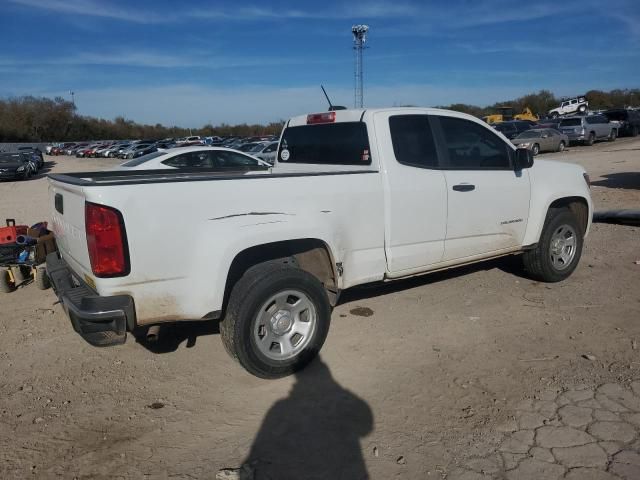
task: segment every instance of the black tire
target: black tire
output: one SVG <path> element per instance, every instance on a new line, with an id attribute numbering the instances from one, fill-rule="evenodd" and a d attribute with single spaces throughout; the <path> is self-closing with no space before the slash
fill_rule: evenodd
<path id="1" fill-rule="evenodd" d="M 331 308 L 326 291 L 321 283 L 317 278 L 305 271 L 288 264 L 270 262 L 255 266 L 248 270 L 233 287 L 229 298 L 225 317 L 220 326 L 220 331 L 223 344 L 228 353 L 234 358 L 250 373 L 260 378 L 271 379 L 284 377 L 302 369 L 317 356 L 326 338 L 329 329 L 331 314 Z M 272 296 L 288 290 L 295 290 L 306 295 L 315 309 L 316 314 L 315 327 L 303 350 L 293 357 L 285 360 L 275 360 L 266 356 L 259 348 L 254 333 L 259 311 Z"/>
<path id="2" fill-rule="evenodd" d="M 46 270 L 46 267 L 42 266 L 38 266 L 36 269 L 35 279 L 34 280 L 36 287 L 40 290 L 46 290 L 51 287 L 51 283 Z"/>
<path id="3" fill-rule="evenodd" d="M 13 292 L 16 288 L 15 284 L 12 280 L 8 269 L 2 269 L 0 272 L 0 292 L 5 293 L 9 293 Z"/>
<path id="4" fill-rule="evenodd" d="M 588 137 L 588 139 L 584 141 L 584 145 L 588 146 L 592 146 L 595 142 L 595 134 L 592 132 L 591 132 Z"/>
<path id="5" fill-rule="evenodd" d="M 586 106 L 584 105 L 580 105 L 578 108 L 578 112 L 583 113 L 586 111 Z"/>
<path id="6" fill-rule="evenodd" d="M 608 138 L 608 141 L 611 142 L 615 141 L 617 137 L 617 130 L 613 129 L 612 129 L 610 134 Z"/>
<path id="7" fill-rule="evenodd" d="M 578 265 L 581 256 L 583 244 L 583 230 L 578 221 L 574 213 L 566 209 L 550 209 L 549 211 L 538 243 L 534 249 L 527 251 L 523 254 L 523 261 L 526 272 L 533 278 L 540 281 L 549 282 L 559 282 L 569 277 Z M 570 262 L 560 269 L 556 268 L 552 260 L 552 237 L 563 227 L 570 227 L 575 234 L 575 251 Z"/>
<path id="8" fill-rule="evenodd" d="M 532 154 L 533 156 L 537 156 L 539 154 L 540 150 L 540 148 L 538 144 L 534 144 L 532 148 Z"/>
<path id="9" fill-rule="evenodd" d="M 556 112 L 554 112 L 551 114 L 551 118 L 554 119 L 558 118 L 559 116 L 560 115 Z"/>
<path id="10" fill-rule="evenodd" d="M 557 152 L 563 152 L 565 149 L 566 145 L 564 141 L 560 141 Z"/>
<path id="11" fill-rule="evenodd" d="M 634 126 L 632 129 L 631 134 L 632 137 L 637 137 L 640 132 L 640 130 L 638 126 Z"/>

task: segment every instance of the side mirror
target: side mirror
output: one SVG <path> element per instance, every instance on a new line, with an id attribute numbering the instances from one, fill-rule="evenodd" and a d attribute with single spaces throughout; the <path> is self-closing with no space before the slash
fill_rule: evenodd
<path id="1" fill-rule="evenodd" d="M 517 148 L 515 152 L 514 163 L 514 169 L 517 171 L 528 168 L 532 167 L 534 162 L 533 157 L 532 151 L 527 148 Z"/>

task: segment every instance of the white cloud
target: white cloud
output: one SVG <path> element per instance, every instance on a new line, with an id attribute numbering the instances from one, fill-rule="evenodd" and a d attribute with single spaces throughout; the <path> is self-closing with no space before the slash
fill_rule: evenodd
<path id="1" fill-rule="evenodd" d="M 101 2 L 93 0 L 8 0 L 12 3 L 28 7 L 68 14 L 107 18 L 137 23 L 145 24 L 166 23 L 172 21 L 170 15 L 160 15 L 153 12 L 137 10 L 126 7 L 117 6 L 106 2 Z"/>
<path id="2" fill-rule="evenodd" d="M 271 19 L 334 19 L 339 20 L 349 17 L 355 17 L 367 19 L 378 18 L 401 17 L 412 15 L 418 12 L 417 8 L 404 3 L 381 1 L 358 5 L 346 5 L 336 9 L 318 8 L 307 10 L 292 8 L 275 8 L 254 5 L 229 9 L 210 8 L 206 6 L 196 9 L 183 10 L 178 9 L 161 14 L 154 11 L 146 11 L 123 7 L 107 1 L 83 0 L 8 0 L 9 2 L 27 7 L 77 15 L 110 18 L 130 22 L 146 24 L 167 23 L 185 20 L 202 19 L 214 19 L 248 21 Z"/>

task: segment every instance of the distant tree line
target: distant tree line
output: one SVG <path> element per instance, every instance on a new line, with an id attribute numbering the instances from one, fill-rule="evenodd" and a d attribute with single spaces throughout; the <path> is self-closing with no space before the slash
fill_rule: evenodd
<path id="1" fill-rule="evenodd" d="M 512 100 L 499 102 L 490 106 L 482 107 L 465 104 L 455 104 L 439 107 L 471 114 L 475 116 L 480 117 L 496 113 L 497 107 L 512 106 L 517 114 L 527 107 L 533 111 L 532 112 L 540 116 L 544 116 L 550 110 L 559 106 L 562 98 L 556 96 L 551 92 L 547 90 L 542 90 L 536 93 L 531 93 Z M 591 90 L 586 93 L 586 97 L 589 103 L 589 108 L 595 110 L 628 107 L 626 106 L 640 107 L 640 89 L 617 89 L 606 92 L 598 90 Z"/>
<path id="2" fill-rule="evenodd" d="M 184 137 L 188 135 L 213 136 L 239 135 L 244 136 L 277 134 L 282 130 L 283 122 L 272 122 L 266 125 L 254 124 L 229 125 L 224 123 L 216 126 L 208 124 L 200 128 L 190 129 L 175 126 L 169 127 L 159 124 L 152 125 L 142 124 L 120 117 L 111 120 L 79 115 L 73 103 L 59 97 L 53 99 L 41 97 L 24 96 L 0 100 L 0 142 L 32 142 L 71 141 L 93 139 L 119 139 Z M 561 100 L 548 90 L 542 90 L 508 101 L 500 102 L 490 106 L 483 107 L 465 104 L 457 104 L 441 107 L 471 114 L 480 117 L 494 113 L 497 107 L 512 106 L 518 113 L 528 106 L 535 114 L 541 115 L 558 106 Z M 592 109 L 604 109 L 631 106 L 640 106 L 640 89 L 618 89 L 609 91 L 592 90 L 585 93 Z"/>
<path id="3" fill-rule="evenodd" d="M 209 124 L 193 129 L 183 128 L 175 126 L 169 127 L 158 124 L 152 125 L 142 124 L 120 117 L 111 120 L 79 115 L 73 103 L 60 97 L 52 99 L 40 97 L 24 96 L 4 100 L 0 99 L 0 142 L 32 142 L 71 141 L 93 139 L 151 139 L 174 138 L 192 135 L 209 136 L 223 136 L 238 135 L 245 136 L 279 134 L 284 122 L 272 122 L 266 125 L 254 124 L 245 124 L 233 125 L 223 124 L 216 126 Z"/>

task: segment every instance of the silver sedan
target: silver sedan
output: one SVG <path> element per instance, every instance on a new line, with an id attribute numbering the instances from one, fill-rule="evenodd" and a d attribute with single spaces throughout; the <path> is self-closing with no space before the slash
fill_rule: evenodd
<path id="1" fill-rule="evenodd" d="M 523 132 L 511 140 L 513 144 L 519 147 L 527 148 L 531 150 L 534 156 L 541 152 L 562 152 L 569 143 L 568 136 L 554 129 L 531 129 Z"/>

